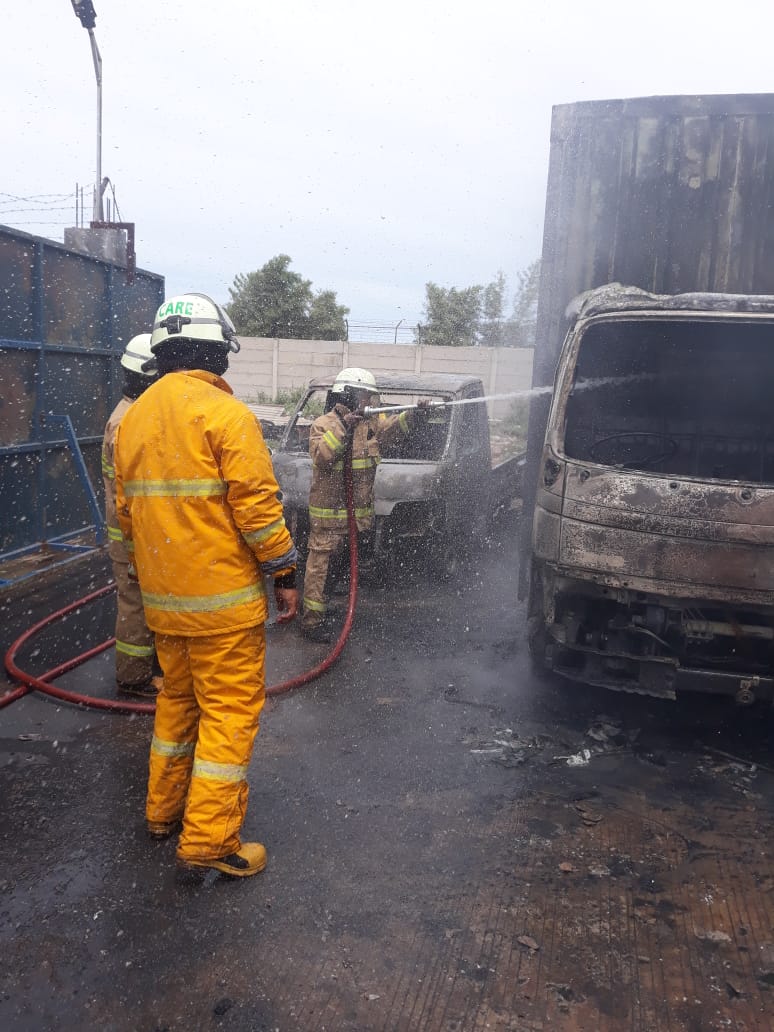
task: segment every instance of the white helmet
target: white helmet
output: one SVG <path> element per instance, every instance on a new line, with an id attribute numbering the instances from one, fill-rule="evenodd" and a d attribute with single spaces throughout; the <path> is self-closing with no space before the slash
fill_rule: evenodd
<path id="1" fill-rule="evenodd" d="M 151 350 L 151 333 L 143 333 L 135 336 L 128 343 L 120 359 L 121 366 L 126 370 L 152 379 L 156 377 L 155 358 Z M 143 368 L 150 363 L 154 364 L 147 369 Z"/>
<path id="2" fill-rule="evenodd" d="M 233 323 L 223 308 L 206 295 L 195 293 L 188 293 L 166 299 L 155 314 L 151 342 L 151 349 L 155 354 L 158 348 L 168 341 L 173 342 L 182 340 L 203 341 L 221 345 L 235 354 L 241 349 Z"/>
<path id="3" fill-rule="evenodd" d="M 334 392 L 340 392 L 349 387 L 359 390 L 364 390 L 372 392 L 376 392 L 377 387 L 374 375 L 369 371 L 365 369 L 356 367 L 349 367 L 344 369 L 337 375 L 332 388 Z"/>

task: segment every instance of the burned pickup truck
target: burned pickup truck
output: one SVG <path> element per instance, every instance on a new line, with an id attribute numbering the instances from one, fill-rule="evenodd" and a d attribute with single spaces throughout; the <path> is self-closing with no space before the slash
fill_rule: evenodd
<path id="1" fill-rule="evenodd" d="M 369 558 L 382 570 L 421 558 L 429 559 L 439 576 L 453 577 L 461 554 L 485 537 L 494 513 L 509 506 L 519 494 L 522 460 L 516 455 L 493 466 L 486 403 L 475 403 L 440 407 L 437 402 L 460 401 L 484 396 L 480 378 L 446 374 L 424 375 L 376 375 L 381 406 L 413 405 L 422 398 L 431 400 L 428 420 L 383 456 L 375 480 L 375 529 Z M 294 539 L 303 548 L 308 532 L 308 502 L 313 470 L 308 450 L 311 422 L 323 412 L 334 377 L 311 380 L 271 458 L 282 491 L 286 518 Z"/>
<path id="2" fill-rule="evenodd" d="M 582 682 L 673 698 L 682 689 L 729 695 L 741 703 L 772 697 L 774 647 L 774 297 L 709 294 L 657 295 L 612 283 L 576 298 L 557 371 L 536 494 L 528 618 L 530 648 L 537 663 Z"/>

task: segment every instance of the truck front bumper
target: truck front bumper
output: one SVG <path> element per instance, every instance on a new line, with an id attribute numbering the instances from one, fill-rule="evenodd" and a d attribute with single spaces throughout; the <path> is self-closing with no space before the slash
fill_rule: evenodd
<path id="1" fill-rule="evenodd" d="M 774 701 L 774 678 L 755 674 L 733 673 L 708 669 L 685 667 L 677 663 L 611 654 L 607 655 L 576 647 L 569 648 L 553 640 L 549 628 L 549 641 L 546 651 L 546 666 L 561 676 L 587 684 L 614 690 L 675 700 L 678 693 L 695 692 L 731 698 L 741 705 L 748 705 L 761 700 Z"/>

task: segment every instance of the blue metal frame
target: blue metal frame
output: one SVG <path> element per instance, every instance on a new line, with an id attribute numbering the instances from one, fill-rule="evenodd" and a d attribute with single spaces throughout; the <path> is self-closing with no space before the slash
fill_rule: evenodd
<path id="1" fill-rule="evenodd" d="M 95 537 L 97 546 L 101 546 L 105 541 L 105 530 L 104 517 L 98 502 L 71 419 L 68 415 L 47 414 L 46 419 L 46 424 L 53 423 L 63 425 L 81 482 L 86 494 L 88 503 L 94 518 Z"/>
<path id="2" fill-rule="evenodd" d="M 114 358 L 117 352 L 108 348 L 86 348 L 70 345 L 48 345 L 43 342 L 0 338 L 0 349 L 38 352 L 37 375 L 38 385 L 33 416 L 34 423 L 41 435 L 37 441 L 0 446 L 0 457 L 33 453 L 39 456 L 38 489 L 41 502 L 36 513 L 37 529 L 37 540 L 34 544 L 0 554 L 0 560 L 6 560 L 33 551 L 42 544 L 69 550 L 88 551 L 90 546 L 67 545 L 60 542 L 68 537 L 94 530 L 97 548 L 106 541 L 104 516 L 87 468 L 75 429 L 70 416 L 44 412 L 43 401 L 46 395 L 47 366 L 46 357 L 48 353 L 67 354 L 91 358 L 96 356 Z M 94 523 L 48 540 L 44 515 L 47 508 L 47 487 L 44 455 L 54 449 L 69 447 Z M 46 433 L 52 424 L 63 427 L 65 438 L 53 438 Z M 100 444 L 103 437 L 91 435 L 79 438 L 85 444 Z M 111 390 L 115 380 L 114 363 L 111 363 L 109 379 Z"/>
<path id="3" fill-rule="evenodd" d="M 72 540 L 93 533 L 97 548 L 106 541 L 97 458 L 105 422 L 120 395 L 119 357 L 126 340 L 149 322 L 164 296 L 164 277 L 139 270 L 132 284 L 126 281 L 125 270 L 112 263 L 72 251 L 61 244 L 0 225 L 0 294 L 8 301 L 0 326 L 8 334 L 0 338 L 0 357 L 14 375 L 0 378 L 0 404 L 8 434 L 0 443 L 0 471 L 6 496 L 0 538 L 8 550 L 0 553 L 0 563 L 46 548 L 74 557 L 94 546 Z M 73 383 L 79 385 L 82 392 L 69 393 L 62 381 L 71 366 L 75 367 Z M 6 582 L 0 568 L 0 586 Z M 93 394 L 97 405 L 88 403 Z"/>

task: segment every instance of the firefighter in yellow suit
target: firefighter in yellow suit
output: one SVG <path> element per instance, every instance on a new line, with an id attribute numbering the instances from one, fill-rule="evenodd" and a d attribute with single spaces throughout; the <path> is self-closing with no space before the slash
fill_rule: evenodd
<path id="1" fill-rule="evenodd" d="M 234 327 L 222 308 L 205 295 L 187 294 L 167 300 L 156 313 L 151 342 L 160 377 L 126 413 L 118 430 L 115 452 L 118 518 L 133 557 L 148 625 L 154 632 L 165 685 L 158 696 L 150 758 L 146 816 L 149 833 L 159 838 L 173 833 L 183 821 L 176 855 L 181 868 L 212 868 L 234 876 L 254 875 L 266 865 L 266 851 L 261 843 L 240 841 L 248 794 L 246 775 L 264 701 L 265 622 L 268 612 L 263 576 L 272 577 L 280 623 L 294 618 L 298 602 L 295 580 L 296 551 L 284 521 L 278 486 L 257 419 L 223 381 L 230 353 L 240 350 Z"/>
<path id="2" fill-rule="evenodd" d="M 143 333 L 132 338 L 127 345 L 120 360 L 123 373 L 122 397 L 110 416 L 104 434 L 102 452 L 102 467 L 109 554 L 117 587 L 117 611 L 115 631 L 116 683 L 120 691 L 144 697 L 155 697 L 161 686 L 161 678 L 154 675 L 155 652 L 153 635 L 146 623 L 138 583 L 129 577 L 130 558 L 116 516 L 114 454 L 115 435 L 119 424 L 131 405 L 158 378 L 154 360 L 150 369 L 143 369 L 153 358 L 150 348 L 151 333 Z"/>
<path id="3" fill-rule="evenodd" d="M 312 480 L 309 499 L 309 548 L 304 575 L 302 634 L 313 641 L 326 642 L 331 640 L 331 630 L 326 620 L 327 604 L 326 585 L 331 559 L 343 549 L 348 534 L 344 474 L 345 457 L 351 451 L 354 513 L 359 534 L 371 530 L 374 518 L 374 482 L 382 451 L 423 423 L 427 412 L 427 401 L 420 402 L 416 409 L 391 416 L 384 414 L 364 419 L 361 410 L 372 401 L 377 393 L 375 376 L 368 370 L 351 366 L 339 372 L 328 394 L 325 413 L 314 420 L 310 432 L 309 450 L 312 463 Z"/>

